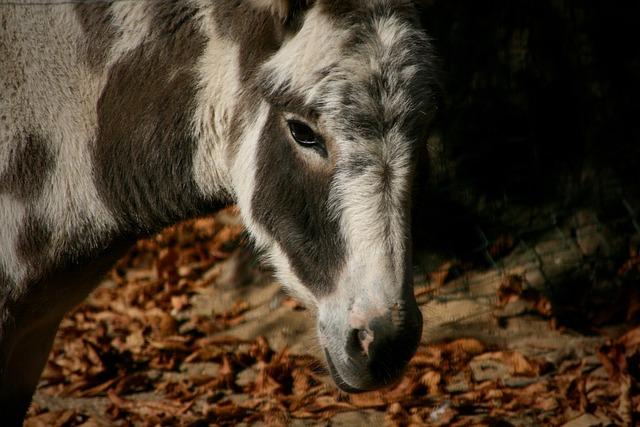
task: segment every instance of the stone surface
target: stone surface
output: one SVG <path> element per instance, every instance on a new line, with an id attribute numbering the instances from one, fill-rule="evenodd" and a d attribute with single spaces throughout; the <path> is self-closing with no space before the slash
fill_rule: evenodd
<path id="1" fill-rule="evenodd" d="M 595 416 L 591 414 L 583 414 L 578 417 L 571 420 L 563 425 L 562 427 L 603 427 L 608 425 L 608 420 L 604 420 Z"/>

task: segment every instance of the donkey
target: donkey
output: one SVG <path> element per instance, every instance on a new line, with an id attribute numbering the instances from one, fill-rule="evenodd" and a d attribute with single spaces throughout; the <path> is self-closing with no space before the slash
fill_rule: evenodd
<path id="1" fill-rule="evenodd" d="M 47 3 L 26 1 L 0 5 L 0 409 L 2 424 L 19 423 L 24 417 L 62 316 L 90 292 L 110 266 L 139 238 L 182 220 L 208 214 L 229 203 L 238 203 L 245 226 L 285 287 L 317 310 L 317 335 L 336 386 L 348 392 L 371 390 L 395 381 L 416 350 L 422 332 L 422 318 L 413 294 L 410 233 L 410 193 L 416 158 L 435 107 L 436 61 L 429 39 L 420 28 L 416 6 L 409 0 L 163 0 L 60 2 Z"/>

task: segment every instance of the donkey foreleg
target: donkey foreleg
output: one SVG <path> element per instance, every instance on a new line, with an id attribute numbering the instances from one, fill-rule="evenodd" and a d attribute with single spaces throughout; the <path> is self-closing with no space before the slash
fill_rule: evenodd
<path id="1" fill-rule="evenodd" d="M 28 409 L 40 375 L 48 358 L 49 352 L 59 324 L 60 317 L 40 322 L 36 325 L 32 325 L 28 328 L 21 328 L 7 325 L 9 330 L 2 332 L 8 332 L 0 344 L 0 419 L 3 426 L 20 426 Z"/>

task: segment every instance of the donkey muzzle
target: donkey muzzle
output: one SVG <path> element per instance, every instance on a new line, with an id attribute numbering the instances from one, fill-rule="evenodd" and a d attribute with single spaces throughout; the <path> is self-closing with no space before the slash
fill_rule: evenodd
<path id="1" fill-rule="evenodd" d="M 415 302 L 401 309 L 396 305 L 385 313 L 369 319 L 357 328 L 349 328 L 344 343 L 332 352 L 325 347 L 325 355 L 330 372 L 338 387 L 347 392 L 360 392 L 376 389 L 392 384 L 398 380 L 417 348 L 422 334 L 422 315 Z"/>

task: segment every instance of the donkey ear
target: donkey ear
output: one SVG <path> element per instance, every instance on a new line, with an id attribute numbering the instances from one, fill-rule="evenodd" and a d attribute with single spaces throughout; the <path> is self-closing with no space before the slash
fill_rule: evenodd
<path id="1" fill-rule="evenodd" d="M 274 16 L 276 18 L 282 23 L 286 23 L 292 19 L 296 13 L 305 8 L 310 2 L 310 0 L 251 0 L 254 5 L 260 8 L 268 8 Z"/>

